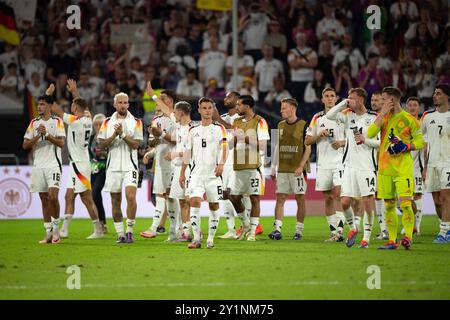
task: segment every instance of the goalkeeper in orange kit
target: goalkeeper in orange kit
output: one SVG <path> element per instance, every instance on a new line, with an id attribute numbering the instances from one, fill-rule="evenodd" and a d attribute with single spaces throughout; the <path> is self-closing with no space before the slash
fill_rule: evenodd
<path id="1" fill-rule="evenodd" d="M 386 223 L 389 235 L 389 242 L 378 249 L 397 249 L 396 237 L 397 239 L 398 220 L 396 212 L 396 195 L 398 196 L 403 214 L 402 219 L 405 235 L 401 242 L 406 249 L 410 249 L 412 242 L 412 236 L 414 224 L 414 214 L 412 208 L 412 202 L 414 191 L 413 168 L 413 160 L 410 151 L 423 148 L 424 144 L 420 123 L 411 115 L 402 109 L 400 102 L 401 93 L 399 89 L 392 87 L 385 87 L 382 92 L 382 102 L 383 106 L 376 120 L 368 129 L 368 137 L 373 138 L 381 131 L 381 141 L 379 153 L 378 170 L 378 196 L 385 200 L 386 214 Z"/>

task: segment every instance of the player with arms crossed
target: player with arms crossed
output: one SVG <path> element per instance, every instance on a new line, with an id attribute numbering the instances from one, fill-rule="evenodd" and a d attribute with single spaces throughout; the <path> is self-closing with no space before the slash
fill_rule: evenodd
<path id="1" fill-rule="evenodd" d="M 31 121 L 24 136 L 23 149 L 33 151 L 33 166 L 32 170 L 30 192 L 38 192 L 41 199 L 46 237 L 38 243 L 44 244 L 49 243 L 56 244 L 60 242 L 60 237 L 58 228 L 60 212 L 60 206 L 58 198 L 62 170 L 61 161 L 61 150 L 64 146 L 65 129 L 62 119 L 51 115 L 51 106 L 53 103 L 53 98 L 46 94 L 39 98 L 37 107 L 39 116 Z M 52 218 L 54 219 L 52 224 Z"/>
<path id="2" fill-rule="evenodd" d="M 74 99 L 71 105 L 71 110 L 72 114 L 65 113 L 61 107 L 54 102 L 52 106 L 52 111 L 68 125 L 67 136 L 67 141 L 70 163 L 70 172 L 65 197 L 65 204 L 66 202 L 64 221 L 60 232 L 61 238 L 67 238 L 69 234 L 69 226 L 75 210 L 75 198 L 79 193 L 81 200 L 85 206 L 94 225 L 94 232 L 86 239 L 95 239 L 103 237 L 103 229 L 98 217 L 98 212 L 92 197 L 91 188 L 91 167 L 88 148 L 89 146 L 89 141 L 93 127 L 91 118 L 84 113 L 88 110 L 87 102 L 80 97 L 74 80 L 70 79 L 67 82 L 67 90 L 72 93 Z M 45 94 L 52 95 L 55 88 L 53 83 Z"/>
<path id="3" fill-rule="evenodd" d="M 355 225 L 353 212 L 351 208 L 351 199 L 357 199 L 361 197 L 365 211 L 364 218 L 364 235 L 359 248 L 368 248 L 369 244 L 374 217 L 374 196 L 376 188 L 376 153 L 380 143 L 377 138 L 373 139 L 367 137 L 367 130 L 376 117 L 375 113 L 367 110 L 364 104 L 367 94 L 363 88 L 353 88 L 349 90 L 348 99 L 344 100 L 337 105 L 330 109 L 326 116 L 329 120 L 333 120 L 344 125 L 346 137 L 346 145 L 343 156 L 344 170 L 341 195 L 341 201 L 345 216 L 351 230 L 349 232 L 347 236 L 346 244 L 349 248 L 354 245 L 358 231 Z M 349 109 L 345 109 L 348 104 Z"/>
<path id="4" fill-rule="evenodd" d="M 385 87 L 382 91 L 382 98 L 383 106 L 374 123 L 369 127 L 368 136 L 373 138 L 377 136 L 381 130 L 381 142 L 379 156 L 378 179 L 378 196 L 385 200 L 386 214 L 386 220 L 389 236 L 389 241 L 378 249 L 397 249 L 397 244 L 398 220 L 396 210 L 396 196 L 398 196 L 400 202 L 400 206 L 403 212 L 402 221 L 405 231 L 405 235 L 401 241 L 401 243 L 406 249 L 410 249 L 412 244 L 412 236 L 414 224 L 414 214 L 412 208 L 412 200 L 414 192 L 413 167 L 413 160 L 411 154 L 411 150 L 418 150 L 422 148 L 424 144 L 419 121 L 407 112 L 403 110 L 400 104 L 401 93 L 400 90 L 394 87 Z"/>
<path id="5" fill-rule="evenodd" d="M 140 143 L 143 139 L 143 134 L 142 121 L 136 118 L 128 111 L 129 105 L 129 99 L 127 94 L 122 92 L 114 95 L 114 107 L 116 111 L 111 117 L 104 119 L 98 136 L 99 140 L 99 148 L 104 149 L 108 147 L 108 156 L 106 168 L 106 179 L 103 191 L 109 192 L 111 196 L 114 224 L 118 237 L 117 243 L 133 243 L 133 228 L 135 224 L 136 210 L 137 210 L 136 195 L 139 175 L 137 152 Z M 126 233 L 123 232 L 123 217 L 121 208 L 122 196 L 122 186 L 125 186 L 125 193 L 127 204 L 126 215 L 127 213 L 126 228 Z"/>
<path id="6" fill-rule="evenodd" d="M 210 213 L 208 230 L 207 247 L 210 249 L 214 247 L 214 237 L 216 233 L 219 221 L 219 201 L 223 199 L 222 193 L 222 181 L 221 176 L 227 156 L 227 136 L 225 128 L 221 125 L 213 122 L 212 118 L 214 110 L 214 100 L 204 97 L 199 100 L 198 105 L 201 120 L 200 124 L 189 129 L 188 137 L 179 179 L 180 186 L 184 189 L 186 182 L 186 170 L 189 163 L 190 169 L 190 176 L 188 185 L 190 201 L 190 215 L 194 238 L 187 248 L 194 249 L 201 248 L 201 226 L 200 207 L 205 193 L 209 205 Z"/>
<path id="7" fill-rule="evenodd" d="M 433 243 L 450 243 L 450 107 L 449 99 L 450 97 L 450 86 L 444 84 L 436 86 L 433 98 L 436 109 L 424 113 L 421 120 L 422 124 L 422 129 L 428 144 L 428 151 L 425 157 L 426 161 L 426 181 L 427 191 L 431 192 L 438 216 L 441 220 L 440 227 L 440 231 L 433 241 Z"/>
<path id="8" fill-rule="evenodd" d="M 238 98 L 236 107 L 240 118 L 236 119 L 233 125 L 234 129 L 233 172 L 231 191 L 231 200 L 238 215 L 242 222 L 242 230 L 237 239 L 240 240 L 247 238 L 248 241 L 256 241 L 255 233 L 259 224 L 260 208 L 260 196 L 262 192 L 264 178 L 260 169 L 261 163 L 260 151 L 266 150 L 267 141 L 270 139 L 267 122 L 260 116 L 256 114 L 253 109 L 255 102 L 251 96 L 247 95 L 243 95 Z M 251 205 L 250 222 L 246 215 L 242 199 L 245 194 L 250 195 Z"/>
<path id="9" fill-rule="evenodd" d="M 412 204 L 413 211 L 415 215 L 413 233 L 419 235 L 420 233 L 420 227 L 422 216 L 422 208 L 423 200 L 422 198 L 424 185 L 424 181 L 422 175 L 424 170 L 425 160 L 424 156 L 425 148 L 418 150 L 412 150 L 411 153 L 413 160 L 413 168 L 414 190 L 414 200 Z M 414 117 L 419 120 L 420 103 L 420 99 L 417 97 L 408 97 L 406 105 L 406 110 Z"/>
<path id="10" fill-rule="evenodd" d="M 325 203 L 325 212 L 331 233 L 331 237 L 325 242 L 340 242 L 344 240 L 343 233 L 343 229 L 345 220 L 340 199 L 341 187 L 343 172 L 343 147 L 345 146 L 344 131 L 341 125 L 334 121 L 327 119 L 325 115 L 336 103 L 337 99 L 335 90 L 330 87 L 323 89 L 322 96 L 322 100 L 325 110 L 314 115 L 306 133 L 305 145 L 317 144 L 317 165 L 316 190 L 323 192 Z"/>
<path id="11" fill-rule="evenodd" d="M 286 98 L 281 101 L 281 108 L 280 113 L 283 120 L 278 123 L 278 139 L 275 149 L 271 172 L 272 179 L 276 180 L 276 199 L 274 229 L 268 236 L 272 239 L 278 240 L 282 239 L 282 235 L 281 231 L 284 212 L 284 205 L 288 195 L 294 194 L 297 204 L 297 217 L 296 230 L 293 240 L 301 240 L 304 226 L 305 210 L 305 195 L 307 187 L 305 178 L 309 159 L 312 147 L 305 145 L 305 140 L 307 125 L 305 121 L 297 118 L 296 113 L 298 105 L 296 100 L 291 98 Z"/>

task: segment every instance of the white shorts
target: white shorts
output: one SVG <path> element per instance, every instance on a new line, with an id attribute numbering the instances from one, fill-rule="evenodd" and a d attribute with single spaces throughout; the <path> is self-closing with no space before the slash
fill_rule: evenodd
<path id="1" fill-rule="evenodd" d="M 223 185 L 223 190 L 231 189 L 231 187 L 233 175 L 234 170 L 233 169 L 233 165 L 225 165 L 224 168 L 222 175 Z"/>
<path id="2" fill-rule="evenodd" d="M 181 166 L 175 166 L 173 170 L 171 186 L 170 187 L 170 191 L 169 198 L 176 199 L 184 199 L 187 197 L 186 190 L 186 186 L 188 186 L 188 182 L 190 173 L 189 167 L 186 168 L 185 174 L 186 180 L 185 184 L 185 188 L 180 187 L 179 179 L 181 171 Z"/>
<path id="3" fill-rule="evenodd" d="M 423 180 L 421 175 L 414 175 L 413 180 L 414 178 L 414 193 L 417 194 L 423 194 L 424 190 L 424 185 Z"/>
<path id="4" fill-rule="evenodd" d="M 163 169 L 156 167 L 154 177 L 152 189 L 152 193 L 157 194 L 165 194 L 170 187 L 171 186 L 172 174 L 172 170 L 170 169 Z"/>
<path id="5" fill-rule="evenodd" d="M 276 193 L 287 194 L 305 194 L 307 189 L 306 179 L 303 175 L 297 176 L 293 173 L 278 173 L 276 179 Z"/>
<path id="6" fill-rule="evenodd" d="M 129 187 L 133 187 L 137 188 L 138 184 L 138 170 L 128 171 L 112 171 L 106 170 L 106 177 L 105 184 L 103 190 L 105 192 L 116 193 L 120 193 L 122 190 L 122 186 Z"/>
<path id="7" fill-rule="evenodd" d="M 199 197 L 203 199 L 204 194 L 206 193 L 206 198 L 207 202 L 214 203 L 218 202 L 223 199 L 222 178 L 213 176 L 209 177 L 195 175 L 191 175 L 188 184 L 189 195 L 191 198 L 195 197 Z"/>
<path id="8" fill-rule="evenodd" d="M 91 190 L 91 167 L 90 162 L 79 162 L 75 163 L 70 161 L 70 169 L 69 178 L 67 182 L 67 188 L 74 189 L 74 193 L 81 193 L 88 190 Z"/>
<path id="9" fill-rule="evenodd" d="M 43 168 L 36 168 L 32 167 L 30 192 L 48 192 L 48 188 L 60 188 L 61 175 L 61 171 L 59 167 L 41 169 Z"/>
<path id="10" fill-rule="evenodd" d="M 324 169 L 318 168 L 317 170 L 316 181 L 315 189 L 318 191 L 328 191 L 332 190 L 333 187 L 342 185 L 342 180 L 344 171 L 343 168 L 337 169 Z"/>
<path id="11" fill-rule="evenodd" d="M 450 189 L 450 167 L 428 167 L 426 174 L 426 184 L 428 192 L 437 192 L 443 189 Z"/>
<path id="12" fill-rule="evenodd" d="M 341 189 L 341 197 L 351 197 L 355 198 L 367 196 L 374 195 L 377 189 L 377 179 L 376 175 L 374 171 L 360 170 L 353 168 L 346 167 L 344 170 Z"/>
<path id="13" fill-rule="evenodd" d="M 263 176 L 259 169 L 250 169 L 248 170 L 242 170 L 234 171 L 232 178 L 231 191 L 231 195 L 264 195 L 264 185 Z"/>

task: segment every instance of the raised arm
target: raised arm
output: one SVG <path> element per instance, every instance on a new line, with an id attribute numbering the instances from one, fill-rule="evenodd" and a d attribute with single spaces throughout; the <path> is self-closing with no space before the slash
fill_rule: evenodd
<path id="1" fill-rule="evenodd" d="M 82 98 L 78 91 L 76 81 L 72 79 L 69 79 L 68 78 L 66 87 L 68 91 L 72 94 L 73 98 L 76 99 Z"/>
<path id="2" fill-rule="evenodd" d="M 333 121 L 338 121 L 339 119 L 340 112 L 346 108 L 347 106 L 348 101 L 349 100 L 345 99 L 339 103 L 329 110 L 326 114 L 326 118 Z"/>

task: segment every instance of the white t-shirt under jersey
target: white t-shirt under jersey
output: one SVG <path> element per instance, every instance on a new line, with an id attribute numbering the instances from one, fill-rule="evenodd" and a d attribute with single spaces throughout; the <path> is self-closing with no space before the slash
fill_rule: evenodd
<path id="1" fill-rule="evenodd" d="M 50 168 L 61 167 L 61 149 L 53 144 L 49 141 L 42 138 L 35 144 L 33 151 L 33 167 L 40 168 Z M 39 135 L 37 129 L 42 123 L 46 128 L 46 132 L 55 137 L 65 137 L 65 133 L 63 121 L 60 117 L 52 116 L 46 121 L 39 117 L 32 120 L 29 125 L 23 138 L 30 140 Z"/>
<path id="2" fill-rule="evenodd" d="M 73 162 L 89 162 L 90 160 L 88 148 L 91 134 L 92 130 L 92 119 L 88 117 L 79 117 L 70 114 L 64 113 L 63 118 L 64 123 L 68 124 L 67 141 L 68 148 L 69 154 L 69 159 Z"/>

